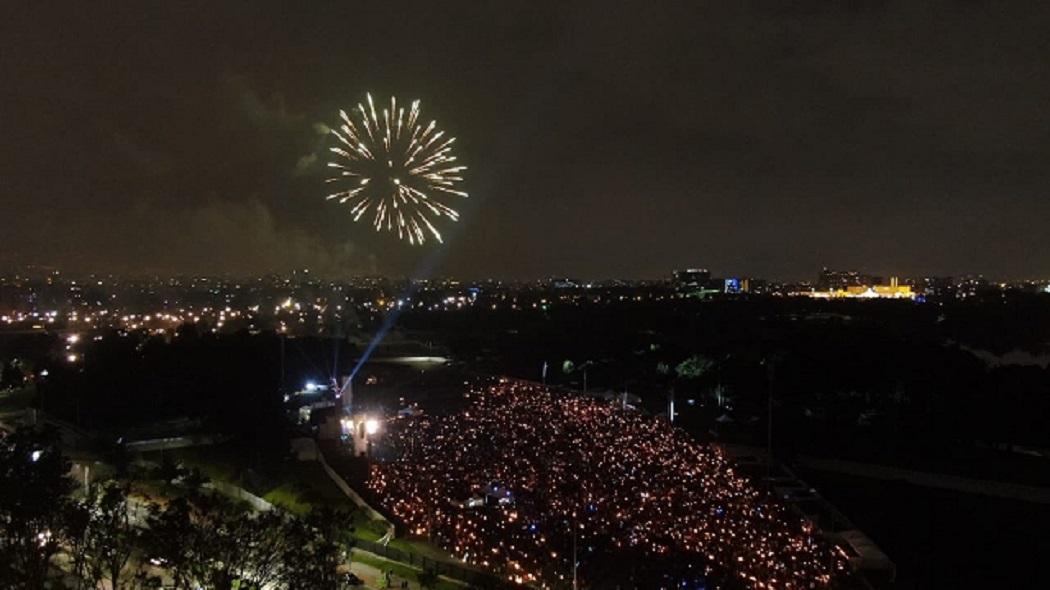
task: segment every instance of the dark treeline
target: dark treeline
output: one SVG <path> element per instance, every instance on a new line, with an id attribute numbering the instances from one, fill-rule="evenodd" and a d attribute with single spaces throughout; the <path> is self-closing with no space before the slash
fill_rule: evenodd
<path id="1" fill-rule="evenodd" d="M 280 391 L 280 339 L 272 334 L 253 335 L 246 333 L 219 335 L 185 326 L 172 338 L 108 334 L 79 346 L 83 358 L 77 363 L 55 362 L 46 377 L 38 378 L 39 404 L 49 414 L 57 415 L 86 428 L 120 434 L 136 427 L 174 418 L 186 418 L 198 422 L 202 429 L 238 435 L 247 442 L 264 445 L 284 444 L 282 438 L 273 434 L 283 432 Z"/>
<path id="2" fill-rule="evenodd" d="M 167 461 L 157 465 L 140 464 L 131 475 L 94 482 L 88 490 L 71 477 L 71 465 L 58 446 L 57 432 L 24 427 L 12 433 L 0 432 L 0 587 L 21 590 L 108 588 L 132 590 L 152 588 L 189 589 L 196 588 L 257 590 L 261 588 L 312 588 L 334 590 L 347 587 L 345 571 L 353 541 L 350 514 L 322 508 L 300 517 L 276 508 L 262 512 L 210 490 L 200 473 Z"/>
<path id="3" fill-rule="evenodd" d="M 0 336 L 0 390 L 15 390 L 31 385 L 36 392 L 32 406 L 89 430 L 120 436 L 165 431 L 162 421 L 181 420 L 175 431 L 196 430 L 229 434 L 252 446 L 285 445 L 286 424 L 282 396 L 303 386 L 307 380 L 326 385 L 332 378 L 348 374 L 361 346 L 347 338 L 283 337 L 272 332 L 214 333 L 205 325 L 183 325 L 176 334 L 156 335 L 111 331 L 83 334 L 74 346 L 68 346 L 65 336 L 50 334 Z M 68 353 L 76 353 L 75 363 L 67 360 Z"/>

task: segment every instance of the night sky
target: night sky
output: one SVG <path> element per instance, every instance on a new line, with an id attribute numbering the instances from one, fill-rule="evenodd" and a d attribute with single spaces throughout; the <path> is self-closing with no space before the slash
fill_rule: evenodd
<path id="1" fill-rule="evenodd" d="M 1050 198 L 1050 8 L 1046 2 L 901 1 L 535 2 L 253 2 L 6 3 L 0 25 L 0 265 L 51 264 L 70 271 L 249 274 L 305 268 L 330 276 L 412 273 L 437 245 L 417 249 L 350 219 L 347 211 L 325 200 L 320 176 L 327 140 L 316 128 L 371 93 L 421 99 L 426 113 L 459 139 L 459 156 L 470 167 L 462 220 L 430 272 L 443 276 L 525 278 L 565 275 L 585 278 L 666 276 L 674 267 L 705 266 L 720 274 L 811 279 L 822 265 L 904 275 L 983 273 L 1004 278 L 1050 277 Z"/>

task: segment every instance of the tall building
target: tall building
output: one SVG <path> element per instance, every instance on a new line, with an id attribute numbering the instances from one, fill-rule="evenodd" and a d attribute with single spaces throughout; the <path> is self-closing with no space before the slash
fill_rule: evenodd
<path id="1" fill-rule="evenodd" d="M 710 279 L 710 272 L 706 269 L 692 268 L 694 269 L 678 270 L 673 271 L 673 280 L 675 287 L 681 290 L 695 290 L 706 286 Z"/>
<path id="2" fill-rule="evenodd" d="M 882 284 L 881 279 L 859 275 L 857 276 L 863 281 L 858 284 L 849 284 L 845 286 L 833 286 L 826 289 L 816 290 L 809 293 L 811 297 L 832 299 L 847 298 L 856 298 L 867 299 L 871 298 L 890 299 L 915 299 L 917 295 L 910 285 L 901 285 L 896 277 L 890 277 L 889 284 Z"/>
<path id="3" fill-rule="evenodd" d="M 929 297 L 943 297 L 952 295 L 955 291 L 954 280 L 952 277 L 918 277 L 904 280 L 905 282 L 913 287 L 917 292 Z"/>
<path id="4" fill-rule="evenodd" d="M 869 283 L 861 274 L 853 270 L 834 270 L 824 267 L 819 274 L 817 284 L 817 289 L 823 291 L 840 290 L 844 290 L 850 287 L 857 287 Z"/>

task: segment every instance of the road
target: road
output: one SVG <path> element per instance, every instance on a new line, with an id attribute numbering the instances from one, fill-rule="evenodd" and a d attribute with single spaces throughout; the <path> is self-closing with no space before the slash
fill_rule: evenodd
<path id="1" fill-rule="evenodd" d="M 834 459 L 827 459 L 805 456 L 799 456 L 796 462 L 808 468 L 884 480 L 902 480 L 914 485 L 954 491 L 1043 504 L 1050 504 L 1050 488 L 1024 485 L 990 480 L 982 480 L 950 475 L 919 471 L 889 466 Z"/>

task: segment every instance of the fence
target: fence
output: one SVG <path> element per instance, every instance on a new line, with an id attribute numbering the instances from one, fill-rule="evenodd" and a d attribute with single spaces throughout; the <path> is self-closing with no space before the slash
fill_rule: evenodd
<path id="1" fill-rule="evenodd" d="M 486 590 L 520 590 L 525 587 L 513 583 L 489 572 L 462 566 L 442 560 L 437 560 L 370 541 L 356 540 L 356 547 L 365 551 L 379 555 L 393 561 L 411 565 L 420 569 L 432 571 L 439 575 L 468 584 L 470 588 L 474 588 Z"/>
<path id="2" fill-rule="evenodd" d="M 316 448 L 316 454 L 317 460 L 334 484 L 363 511 L 373 520 L 378 520 L 387 524 L 392 536 L 393 525 L 385 517 L 366 502 L 329 464 L 320 448 Z"/>
<path id="3" fill-rule="evenodd" d="M 249 492 L 241 487 L 231 483 L 220 481 L 211 481 L 204 485 L 215 490 L 228 497 L 245 502 L 251 506 L 254 510 L 266 512 L 273 509 L 273 505 L 269 502 Z"/>

